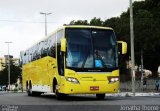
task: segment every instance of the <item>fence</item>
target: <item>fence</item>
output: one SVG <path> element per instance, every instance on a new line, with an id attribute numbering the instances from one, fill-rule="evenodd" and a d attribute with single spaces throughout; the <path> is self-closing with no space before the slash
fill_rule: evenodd
<path id="1" fill-rule="evenodd" d="M 147 79 L 146 82 L 146 88 L 142 87 L 141 84 L 142 84 L 140 80 L 136 80 L 135 86 L 136 90 L 136 92 L 143 92 L 141 91 L 146 92 L 152 92 L 156 91 L 155 88 L 155 79 Z M 132 90 L 132 81 L 128 81 L 126 82 L 120 82 L 120 91 L 123 92 L 131 92 Z"/>

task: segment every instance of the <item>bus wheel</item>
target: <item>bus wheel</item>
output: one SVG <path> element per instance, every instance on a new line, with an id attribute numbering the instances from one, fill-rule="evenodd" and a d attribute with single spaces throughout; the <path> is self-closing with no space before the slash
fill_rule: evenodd
<path id="1" fill-rule="evenodd" d="M 99 100 L 103 100 L 105 98 L 105 94 L 96 94 L 96 98 Z"/>
<path id="2" fill-rule="evenodd" d="M 55 84 L 54 88 L 55 92 L 54 90 L 55 94 L 57 100 L 61 100 L 64 99 L 65 95 L 66 94 L 59 93 L 58 90 L 58 86 L 59 85 Z"/>
<path id="3" fill-rule="evenodd" d="M 26 83 L 26 91 L 28 96 L 30 96 L 29 91 L 29 85 L 27 80 Z"/>
<path id="4" fill-rule="evenodd" d="M 32 87 L 30 85 L 27 91 L 28 96 L 39 96 L 43 93 L 42 92 L 38 92 L 32 91 Z"/>
<path id="5" fill-rule="evenodd" d="M 32 87 L 30 83 L 27 90 L 27 92 L 28 96 L 32 96 Z"/>

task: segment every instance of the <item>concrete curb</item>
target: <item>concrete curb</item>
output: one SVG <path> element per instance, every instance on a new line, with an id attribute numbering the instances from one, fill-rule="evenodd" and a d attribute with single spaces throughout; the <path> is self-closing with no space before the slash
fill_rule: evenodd
<path id="1" fill-rule="evenodd" d="M 133 97 L 134 96 L 132 92 L 120 92 L 122 93 L 114 94 L 106 94 L 106 96 L 110 96 L 123 97 L 123 96 L 126 97 Z M 135 93 L 135 96 L 160 96 L 160 93 L 156 93 L 150 92 L 152 93 Z"/>

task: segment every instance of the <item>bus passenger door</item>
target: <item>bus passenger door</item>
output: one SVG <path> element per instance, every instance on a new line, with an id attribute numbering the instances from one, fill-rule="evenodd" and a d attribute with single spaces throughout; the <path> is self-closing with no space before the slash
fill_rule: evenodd
<path id="1" fill-rule="evenodd" d="M 57 46 L 57 59 L 58 69 L 58 73 L 60 76 L 64 76 L 64 52 L 61 51 L 61 45 Z"/>

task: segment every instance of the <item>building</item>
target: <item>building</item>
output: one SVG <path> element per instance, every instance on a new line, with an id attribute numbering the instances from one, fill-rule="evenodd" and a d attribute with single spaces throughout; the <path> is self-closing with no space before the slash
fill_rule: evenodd
<path id="1" fill-rule="evenodd" d="M 19 64 L 19 59 L 17 58 L 13 58 L 13 56 L 11 55 L 7 56 L 9 55 L 4 55 L 4 57 L 0 57 L 0 71 L 2 71 L 5 67 L 6 66 L 8 61 L 8 57 L 10 57 L 10 58 L 13 62 L 14 65 L 18 66 Z"/>
<path id="2" fill-rule="evenodd" d="M 6 58 L 4 57 L 0 57 L 0 71 L 2 71 L 4 69 L 7 62 Z"/>
<path id="3" fill-rule="evenodd" d="M 158 77 L 160 77 L 160 64 L 158 67 L 157 74 L 158 72 Z"/>

